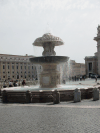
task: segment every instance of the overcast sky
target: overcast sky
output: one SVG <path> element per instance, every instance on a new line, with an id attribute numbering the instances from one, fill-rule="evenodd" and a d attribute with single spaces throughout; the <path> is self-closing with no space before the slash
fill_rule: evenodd
<path id="1" fill-rule="evenodd" d="M 28 55 L 41 54 L 39 53 L 41 52 L 37 51 L 37 48 L 33 48 L 32 44 L 37 37 L 40 37 L 45 33 L 51 32 L 52 34 L 61 38 L 64 42 L 64 46 L 60 46 L 57 50 L 57 54 L 60 55 L 68 56 L 73 60 L 80 63 L 84 62 L 85 55 L 86 56 L 93 56 L 94 54 L 97 50 L 96 45 L 97 47 L 97 43 L 92 39 L 97 35 L 97 27 L 99 23 L 100 25 L 100 0 L 0 0 L 0 53 L 5 54 L 23 55 L 28 54 Z"/>

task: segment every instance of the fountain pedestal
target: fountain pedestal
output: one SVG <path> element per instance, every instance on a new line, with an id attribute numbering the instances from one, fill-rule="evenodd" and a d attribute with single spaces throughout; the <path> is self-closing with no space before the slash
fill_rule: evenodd
<path id="1" fill-rule="evenodd" d="M 41 88 L 57 88 L 59 86 L 60 82 L 60 73 L 61 72 L 57 71 L 57 64 L 44 64 L 46 65 L 42 65 L 43 69 L 43 70 L 40 75 L 40 84 Z"/>

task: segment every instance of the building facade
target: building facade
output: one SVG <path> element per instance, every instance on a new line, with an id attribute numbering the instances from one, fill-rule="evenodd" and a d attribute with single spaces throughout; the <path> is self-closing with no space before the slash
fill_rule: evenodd
<path id="1" fill-rule="evenodd" d="M 29 56 L 27 55 L 23 56 L 17 55 L 1 54 L 0 55 L 0 80 L 13 80 L 20 79 L 18 80 L 27 79 L 25 80 L 38 79 L 39 81 L 39 76 L 42 71 L 42 66 L 33 64 L 29 61 L 29 58 L 33 58 L 33 56 Z M 81 75 L 85 75 L 85 64 L 81 63 L 77 63 L 73 60 L 71 60 L 67 62 L 59 65 L 57 66 L 57 70 L 60 71 L 61 75 L 62 82 L 64 80 L 68 80 L 69 76 L 70 77 Z"/>
<path id="2" fill-rule="evenodd" d="M 61 73 L 62 79 L 63 80 L 68 80 L 70 76 L 70 78 L 77 76 L 77 77 L 80 76 L 78 77 L 85 75 L 86 75 L 85 67 L 85 63 L 76 63 L 75 60 L 69 60 L 68 62 L 63 64 L 61 67 L 59 65 L 58 70 L 61 71 L 62 75 Z M 60 69 L 61 68 L 63 69 Z"/>
<path id="3" fill-rule="evenodd" d="M 86 58 L 85 56 L 85 61 L 86 73 L 88 77 L 90 77 L 92 73 L 93 74 L 98 74 L 98 60 L 97 56 L 87 56 Z"/>
<path id="4" fill-rule="evenodd" d="M 73 60 L 71 60 L 70 63 L 70 77 L 79 76 L 81 76 L 86 75 L 85 66 L 85 64 L 83 63 L 77 63 Z"/>
<path id="5" fill-rule="evenodd" d="M 87 76 L 89 76 L 90 78 L 91 74 L 95 74 L 100 75 L 100 27 L 98 24 L 97 31 L 97 37 L 94 37 L 94 40 L 97 41 L 97 52 L 93 55 L 95 56 L 86 56 L 85 58 L 85 62 L 86 72 Z"/>
<path id="6" fill-rule="evenodd" d="M 29 58 L 31 58 L 34 56 L 29 56 L 27 55 L 23 56 L 17 55 L 1 54 L 0 55 L 0 79 L 3 80 L 7 80 L 20 79 L 24 79 L 28 80 L 30 79 L 37 78 L 37 75 L 38 67 L 41 67 L 39 66 L 37 67 L 36 65 L 32 64 L 29 60 Z"/>

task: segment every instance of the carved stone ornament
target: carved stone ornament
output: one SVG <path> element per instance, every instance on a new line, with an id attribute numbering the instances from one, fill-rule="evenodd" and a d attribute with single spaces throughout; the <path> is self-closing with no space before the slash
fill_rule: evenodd
<path id="1" fill-rule="evenodd" d="M 37 38 L 34 42 L 33 45 L 38 46 L 43 46 L 43 43 L 47 42 L 51 42 L 54 43 L 54 46 L 63 45 L 63 42 L 61 38 L 54 36 L 50 33 L 47 33 L 45 34 L 41 37 Z"/>

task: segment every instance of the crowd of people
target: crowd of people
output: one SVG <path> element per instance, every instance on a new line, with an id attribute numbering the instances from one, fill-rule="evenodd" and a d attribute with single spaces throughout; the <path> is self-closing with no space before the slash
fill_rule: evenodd
<path id="1" fill-rule="evenodd" d="M 69 77 L 69 81 L 81 81 L 86 79 L 86 76 L 84 75 L 82 76 L 77 76 Z"/>
<path id="2" fill-rule="evenodd" d="M 21 85 L 25 86 L 26 85 L 26 81 L 24 80 L 21 82 L 17 81 L 19 80 L 12 81 L 14 80 L 7 81 L 5 80 L 3 84 L 3 88 L 5 88 L 9 86 L 10 87 L 16 87 Z M 83 76 L 77 76 L 69 77 L 69 81 L 85 81 L 86 77 L 86 75 L 81 75 Z M 98 76 L 96 74 L 95 79 L 96 83 L 97 81 Z M 66 82 L 66 80 L 63 80 L 64 85 Z M 35 80 L 37 80 L 36 78 Z"/>
<path id="3" fill-rule="evenodd" d="M 18 82 L 18 80 L 12 81 L 14 80 L 7 81 L 5 80 L 3 84 L 3 88 L 6 88 L 7 86 L 12 87 L 16 87 L 21 85 L 25 86 L 23 85 L 27 85 L 26 84 L 25 80 L 23 80 L 22 83 Z"/>

